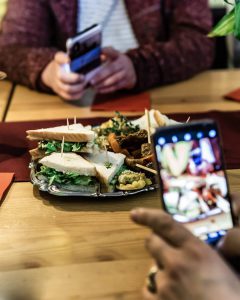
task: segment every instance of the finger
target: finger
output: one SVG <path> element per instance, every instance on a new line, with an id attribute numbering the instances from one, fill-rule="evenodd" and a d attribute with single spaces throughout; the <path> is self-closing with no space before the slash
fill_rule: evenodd
<path id="1" fill-rule="evenodd" d="M 98 89 L 97 90 L 98 93 L 101 94 L 106 94 L 114 92 L 120 90 L 120 89 L 124 89 L 126 86 L 126 82 L 127 81 L 123 80 L 120 82 L 116 83 L 116 84 L 106 88 Z"/>
<path id="2" fill-rule="evenodd" d="M 114 60 L 115 59 L 120 55 L 120 52 L 111 47 L 106 47 L 102 49 L 102 55 L 104 55 L 109 58 Z"/>
<path id="3" fill-rule="evenodd" d="M 121 71 L 116 73 L 109 77 L 98 85 L 94 86 L 99 90 L 110 87 L 117 84 L 117 83 L 123 81 L 121 80 L 125 80 L 126 73 L 125 72 L 125 71 L 121 70 Z"/>
<path id="4" fill-rule="evenodd" d="M 168 244 L 158 236 L 156 234 L 152 234 L 146 241 L 146 247 L 147 249 L 150 253 L 157 263 L 160 269 L 163 269 L 168 266 L 168 264 L 176 254 L 174 249 Z"/>
<path id="5" fill-rule="evenodd" d="M 232 198 L 233 210 L 235 216 L 240 218 L 240 198 L 238 194 L 233 194 Z"/>
<path id="6" fill-rule="evenodd" d="M 55 55 L 54 60 L 59 64 L 64 64 L 69 63 L 70 60 L 68 55 L 66 53 L 62 52 L 57 52 Z"/>
<path id="7" fill-rule="evenodd" d="M 85 77 L 83 75 L 75 73 L 70 73 L 64 72 L 61 70 L 60 70 L 57 75 L 57 79 L 60 81 L 61 81 L 66 84 L 74 84 L 83 83 L 85 81 Z"/>
<path id="8" fill-rule="evenodd" d="M 116 62 L 106 63 L 106 65 L 91 79 L 90 83 L 95 86 L 100 85 L 101 81 L 102 82 L 113 75 L 114 74 L 122 70 L 122 65 L 117 62 L 119 61 L 114 61 Z"/>
<path id="9" fill-rule="evenodd" d="M 239 228 L 235 228 L 231 230 L 230 230 L 223 239 L 222 239 L 218 245 L 219 252 L 224 256 L 229 258 L 240 257 L 240 230 Z"/>
<path id="10" fill-rule="evenodd" d="M 82 98 L 83 94 L 83 92 L 81 92 L 74 94 L 70 94 L 63 91 L 61 91 L 58 93 L 60 97 L 61 97 L 65 100 L 69 101 L 73 101 L 80 100 Z"/>
<path id="11" fill-rule="evenodd" d="M 160 210 L 153 210 L 140 208 L 135 210 L 131 212 L 131 217 L 133 221 L 141 225 L 146 226 L 150 228 L 158 235 L 170 244 L 176 247 L 180 247 L 186 242 L 190 240 L 196 240 L 196 242 L 201 242 L 195 237 L 182 225 L 173 220 L 171 216 Z"/>
<path id="12" fill-rule="evenodd" d="M 66 93 L 70 95 L 82 93 L 83 92 L 85 87 L 85 83 L 75 84 L 68 84 L 62 83 L 60 80 L 58 83 L 58 89 L 62 92 Z"/>

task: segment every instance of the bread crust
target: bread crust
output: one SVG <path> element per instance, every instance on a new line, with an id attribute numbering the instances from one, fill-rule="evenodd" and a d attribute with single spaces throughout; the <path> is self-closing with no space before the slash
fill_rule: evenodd
<path id="1" fill-rule="evenodd" d="M 93 134 L 85 133 L 70 133 L 72 132 L 66 133 L 52 132 L 41 130 L 42 131 L 32 130 L 28 130 L 27 133 L 27 138 L 30 140 L 40 141 L 41 140 L 53 140 L 62 141 L 63 137 L 66 142 L 88 142 L 93 140 L 94 138 L 94 132 Z"/>

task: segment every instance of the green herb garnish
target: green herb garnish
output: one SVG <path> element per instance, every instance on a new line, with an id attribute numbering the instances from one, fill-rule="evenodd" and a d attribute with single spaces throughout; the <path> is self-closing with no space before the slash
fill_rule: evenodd
<path id="1" fill-rule="evenodd" d="M 61 150 L 61 146 L 62 142 L 60 141 L 41 141 L 38 146 L 39 148 L 40 149 L 45 151 L 45 154 L 50 154 L 54 152 L 60 152 Z M 85 147 L 87 143 L 85 142 L 80 143 L 80 142 L 75 143 L 71 142 L 64 142 L 64 147 L 63 151 L 66 152 L 78 152 L 83 148 Z"/>
<path id="2" fill-rule="evenodd" d="M 94 185 L 96 182 L 95 178 L 90 176 L 81 175 L 71 172 L 65 172 L 67 173 L 60 172 L 56 170 L 45 166 L 41 166 L 40 171 L 36 173 L 36 176 L 42 175 L 42 176 L 46 177 L 49 184 L 50 185 L 54 183 L 56 184 L 69 185 L 78 185 L 85 186 Z"/>
<path id="3" fill-rule="evenodd" d="M 109 169 L 114 165 L 110 162 L 105 162 L 104 165 L 107 169 Z"/>

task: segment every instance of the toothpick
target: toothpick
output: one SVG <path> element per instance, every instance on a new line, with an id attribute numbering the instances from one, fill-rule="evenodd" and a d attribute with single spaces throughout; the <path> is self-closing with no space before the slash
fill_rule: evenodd
<path id="1" fill-rule="evenodd" d="M 186 122 L 187 123 L 190 121 L 191 117 L 189 116 Z"/>
<path id="2" fill-rule="evenodd" d="M 63 137 L 61 147 L 61 157 L 63 157 L 64 145 L 64 135 Z"/>
<path id="3" fill-rule="evenodd" d="M 104 146 L 106 157 L 107 162 L 109 162 L 109 157 L 106 145 L 104 143 Z"/>
<path id="4" fill-rule="evenodd" d="M 150 119 L 149 112 L 146 108 L 145 110 L 145 113 L 147 125 L 148 139 L 148 143 L 151 144 L 151 132 Z"/>
<path id="5" fill-rule="evenodd" d="M 67 126 L 68 130 L 70 130 L 69 123 L 69 119 L 67 117 Z"/>
<path id="6" fill-rule="evenodd" d="M 77 119 L 75 115 L 74 117 L 74 123 L 76 126 L 77 123 Z"/>
<path id="7" fill-rule="evenodd" d="M 157 171 L 153 169 L 147 167 L 139 164 L 136 164 L 136 167 L 140 168 L 144 170 L 152 173 L 156 175 L 157 175 Z"/>

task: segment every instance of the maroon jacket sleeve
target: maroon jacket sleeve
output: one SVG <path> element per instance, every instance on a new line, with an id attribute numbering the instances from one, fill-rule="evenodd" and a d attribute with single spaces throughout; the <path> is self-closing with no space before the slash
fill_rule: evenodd
<path id="1" fill-rule="evenodd" d="M 209 9 L 207 0 L 175 0 L 170 13 L 169 25 L 170 29 L 168 41 L 154 43 L 143 45 L 137 49 L 132 50 L 127 53 L 134 65 L 137 75 L 137 83 L 136 90 L 142 90 L 156 86 L 175 82 L 186 79 L 201 71 L 205 70 L 211 66 L 214 54 L 214 43 L 206 36 L 211 27 L 211 13 Z"/>
<path id="2" fill-rule="evenodd" d="M 51 40 L 52 36 L 51 27 L 52 29 L 50 10 L 48 7 L 48 1 L 42 0 L 8 0 L 8 10 L 2 24 L 2 31 L 0 35 L 0 69 L 4 70 L 7 74 L 9 79 L 14 82 L 17 82 L 32 88 L 44 91 L 49 91 L 49 89 L 41 84 L 39 78 L 41 73 L 45 67 L 52 59 L 57 50 L 51 46 Z"/>

